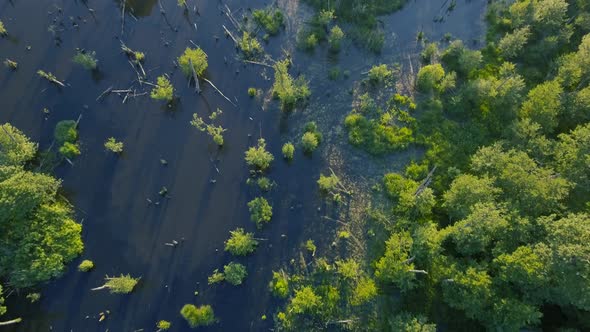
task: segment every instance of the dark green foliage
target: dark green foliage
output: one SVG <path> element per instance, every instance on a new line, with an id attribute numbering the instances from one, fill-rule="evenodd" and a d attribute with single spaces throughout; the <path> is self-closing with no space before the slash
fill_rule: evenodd
<path id="1" fill-rule="evenodd" d="M 391 152 L 405 148 L 414 140 L 412 128 L 415 120 L 409 113 L 416 107 L 410 99 L 400 95 L 395 95 L 387 105 L 387 110 L 377 107 L 373 99 L 367 94 L 361 96 L 359 108 L 354 110 L 345 118 L 345 125 L 348 131 L 348 138 L 350 143 L 356 146 L 361 147 L 368 152 L 375 155 L 379 155 Z"/>
<path id="2" fill-rule="evenodd" d="M 59 146 L 59 152 L 64 156 L 68 158 L 72 158 L 76 156 L 80 155 L 80 153 L 77 141 L 78 139 L 78 133 L 76 127 L 77 125 L 75 121 L 71 120 L 64 120 L 57 123 L 54 133 L 54 135 L 56 142 Z"/>
<path id="3" fill-rule="evenodd" d="M 256 223 L 257 228 L 262 228 L 264 224 L 269 223 L 271 220 L 273 212 L 272 211 L 272 207 L 264 197 L 257 197 L 248 203 L 248 206 L 250 214 L 250 219 Z"/>
<path id="4" fill-rule="evenodd" d="M 279 31 L 280 28 L 284 27 L 284 18 L 283 14 L 280 10 L 273 8 L 268 8 L 264 9 L 254 10 L 252 15 L 255 21 L 256 22 L 265 29 L 265 31 L 271 35 L 276 35 Z"/>
<path id="5" fill-rule="evenodd" d="M 227 282 L 235 286 L 241 285 L 243 281 L 247 276 L 248 274 L 245 266 L 241 264 L 233 262 L 228 263 L 230 264 L 224 266 L 224 277 Z"/>
<path id="6" fill-rule="evenodd" d="M 0 232 L 0 277 L 13 288 L 25 288 L 34 286 L 63 274 L 64 265 L 80 254 L 83 248 L 81 237 L 81 226 L 74 221 L 72 207 L 57 194 L 61 182 L 51 176 L 27 170 L 27 165 L 36 153 L 36 144 L 31 143 L 21 132 L 5 123 L 0 131 L 0 228 L 6 231 Z M 59 139 L 77 137 L 61 125 L 59 132 Z"/>

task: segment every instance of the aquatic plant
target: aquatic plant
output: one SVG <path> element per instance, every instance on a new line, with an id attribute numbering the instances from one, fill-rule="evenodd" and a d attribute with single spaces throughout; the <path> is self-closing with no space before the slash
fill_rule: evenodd
<path id="1" fill-rule="evenodd" d="M 251 87 L 249 88 L 248 89 L 248 95 L 251 97 L 255 97 L 257 93 L 257 92 L 256 88 Z"/>
<path id="2" fill-rule="evenodd" d="M 217 269 L 215 269 L 212 274 L 208 277 L 208 284 L 211 285 L 215 284 L 220 283 L 225 280 L 225 278 L 224 274 Z"/>
<path id="3" fill-rule="evenodd" d="M 253 233 L 246 233 L 243 228 L 238 228 L 235 230 L 230 232 L 231 236 L 225 243 L 225 250 L 236 256 L 245 256 L 254 252 L 258 244 L 258 241 L 254 239 Z"/>
<path id="4" fill-rule="evenodd" d="M 107 139 L 107 140 L 104 144 L 105 149 L 112 152 L 119 154 L 123 152 L 124 144 L 123 142 L 119 142 L 113 137 L 111 137 Z"/>
<path id="5" fill-rule="evenodd" d="M 76 129 L 77 124 L 76 121 L 70 120 L 64 120 L 57 123 L 54 132 L 54 136 L 56 141 L 59 146 L 59 152 L 67 158 L 72 158 L 80 155 L 80 152 L 77 141 L 78 139 L 78 133 Z"/>
<path id="6" fill-rule="evenodd" d="M 261 229 L 263 225 L 270 222 L 272 218 L 273 213 L 272 211 L 272 207 L 264 197 L 257 197 L 248 203 L 248 206 L 250 214 L 250 219 L 256 223 L 257 228 Z"/>
<path id="7" fill-rule="evenodd" d="M 152 99 L 160 100 L 164 100 L 170 103 L 174 98 L 174 88 L 173 86 L 166 76 L 162 75 L 157 78 L 157 85 L 152 90 L 150 95 Z"/>
<path id="8" fill-rule="evenodd" d="M 195 328 L 201 326 L 210 326 L 216 322 L 216 320 L 213 309 L 210 305 L 204 305 L 197 307 L 192 304 L 187 304 L 182 307 L 180 312 L 181 316 L 185 319 L 191 328 Z"/>
<path id="9" fill-rule="evenodd" d="M 3 22 L 1 20 L 0 22 L 0 36 L 6 36 L 8 32 L 7 31 L 5 27 Z"/>
<path id="10" fill-rule="evenodd" d="M 94 51 L 88 52 L 78 50 L 76 54 L 72 59 L 73 62 L 78 64 L 89 70 L 95 70 L 97 67 L 98 60 L 96 58 L 96 54 Z"/>
<path id="11" fill-rule="evenodd" d="M 5 59 L 4 63 L 6 67 L 10 68 L 12 70 L 16 70 L 18 67 L 18 63 L 9 59 Z"/>
<path id="12" fill-rule="evenodd" d="M 216 126 L 211 123 L 206 123 L 197 113 L 193 113 L 193 120 L 191 120 L 190 124 L 197 129 L 202 132 L 207 132 L 208 135 L 212 137 L 213 141 L 219 146 L 223 146 L 224 143 L 223 132 L 227 131 L 221 126 Z M 222 114 L 222 110 L 218 109 L 210 115 L 209 118 L 212 121 L 216 119 L 219 114 Z"/>
<path id="13" fill-rule="evenodd" d="M 82 272 L 87 272 L 93 269 L 94 267 L 94 263 L 90 260 L 83 260 L 78 266 L 78 270 Z"/>

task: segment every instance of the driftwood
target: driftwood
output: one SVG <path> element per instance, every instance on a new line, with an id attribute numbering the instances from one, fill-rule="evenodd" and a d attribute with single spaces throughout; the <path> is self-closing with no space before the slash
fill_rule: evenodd
<path id="1" fill-rule="evenodd" d="M 246 63 L 247 63 L 263 66 L 270 68 L 274 68 L 273 66 L 265 63 L 259 62 L 248 60 L 243 59 L 242 61 Z"/>
<path id="2" fill-rule="evenodd" d="M 199 83 L 198 76 L 195 71 L 192 61 L 193 60 L 189 58 L 189 64 L 192 72 L 193 78 L 193 79 L 195 82 L 195 90 L 197 93 L 201 93 L 200 85 Z"/>
<path id="3" fill-rule="evenodd" d="M 437 166 L 434 166 L 425 179 L 420 185 L 417 189 L 414 195 L 414 196 L 418 196 L 420 194 L 427 188 L 431 181 L 435 170 L 436 170 Z"/>
<path id="4" fill-rule="evenodd" d="M 236 47 L 238 47 L 239 44 L 237 40 L 232 34 L 225 26 L 226 25 L 222 25 L 223 28 L 227 34 L 234 42 Z"/>
<path id="5" fill-rule="evenodd" d="M 7 321 L 0 322 L 0 326 L 5 326 L 14 324 L 19 323 L 23 320 L 21 318 L 17 318 L 15 319 L 14 319 Z"/>
<path id="6" fill-rule="evenodd" d="M 237 107 L 237 105 L 233 103 L 230 99 L 221 92 L 212 82 L 205 78 L 203 78 L 203 80 L 211 85 L 218 93 L 235 107 Z"/>
<path id="7" fill-rule="evenodd" d="M 111 86 L 108 88 L 99 95 L 96 99 L 96 101 L 98 101 L 105 95 L 111 92 L 113 88 L 113 86 Z"/>
<path id="8" fill-rule="evenodd" d="M 242 31 L 242 29 L 239 24 L 238 22 L 233 16 L 229 7 L 225 3 L 225 9 L 226 9 L 225 13 L 227 17 L 228 17 L 230 21 L 238 31 Z"/>
<path id="9" fill-rule="evenodd" d="M 408 270 L 408 272 L 420 274 L 428 274 L 427 271 L 423 270 Z"/>

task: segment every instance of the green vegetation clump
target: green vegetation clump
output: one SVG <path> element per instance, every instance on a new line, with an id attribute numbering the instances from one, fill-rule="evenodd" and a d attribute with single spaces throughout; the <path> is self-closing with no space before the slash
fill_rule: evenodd
<path id="1" fill-rule="evenodd" d="M 252 14 L 255 22 L 262 26 L 267 33 L 271 35 L 277 35 L 281 27 L 284 27 L 284 17 L 283 13 L 279 10 L 274 8 L 268 7 L 270 8 L 254 10 Z"/>
<path id="2" fill-rule="evenodd" d="M 245 266 L 241 264 L 233 262 L 228 263 L 230 264 L 224 266 L 224 276 L 225 280 L 232 285 L 237 286 L 242 284 L 248 273 Z"/>
<path id="3" fill-rule="evenodd" d="M 269 288 L 272 294 L 276 297 L 284 299 L 288 297 L 289 293 L 289 282 L 288 275 L 283 271 L 276 272 L 274 270 L 272 279 L 269 284 Z"/>
<path id="4" fill-rule="evenodd" d="M 178 63 L 183 73 L 188 77 L 192 77 L 194 72 L 197 76 L 201 76 L 208 67 L 207 54 L 200 48 L 193 49 L 187 47 L 182 55 L 178 59 Z"/>
<path id="5" fill-rule="evenodd" d="M 295 148 L 293 144 L 289 142 L 288 142 L 284 144 L 282 148 L 282 153 L 284 158 L 289 161 L 293 160 Z"/>
<path id="6" fill-rule="evenodd" d="M 107 139 L 107 140 L 104 144 L 105 149 L 114 153 L 119 154 L 123 152 L 124 144 L 125 143 L 117 141 L 114 137 L 111 137 Z"/>
<path id="7" fill-rule="evenodd" d="M 156 326 L 158 329 L 158 331 L 163 331 L 167 330 L 171 327 L 171 323 L 168 321 L 164 320 L 160 320 L 156 325 Z"/>
<path id="8" fill-rule="evenodd" d="M 5 59 L 6 60 L 2 63 L 6 64 L 4 65 L 13 71 L 18 69 L 18 63 L 14 61 L 9 59 Z"/>
<path id="9" fill-rule="evenodd" d="M 272 211 L 272 207 L 264 197 L 257 197 L 248 203 L 248 206 L 250 214 L 250 219 L 254 222 L 259 229 L 265 224 L 270 222 L 272 218 L 273 213 Z"/>
<path id="10" fill-rule="evenodd" d="M 305 132 L 302 137 L 302 145 L 304 152 L 310 154 L 317 149 L 318 145 L 322 142 L 322 135 L 319 131 L 315 122 L 306 123 Z"/>
<path id="11" fill-rule="evenodd" d="M 213 324 L 217 321 L 215 317 L 213 309 L 210 305 L 203 305 L 198 307 L 192 304 L 187 304 L 182 307 L 180 312 L 182 316 L 187 322 L 191 328 L 194 328 L 202 326 L 209 326 Z"/>
<path id="12" fill-rule="evenodd" d="M 328 40 L 329 46 L 331 51 L 336 52 L 340 51 L 342 39 L 344 38 L 344 33 L 340 27 L 336 25 L 330 31 L 330 35 L 329 33 Z"/>
<path id="13" fill-rule="evenodd" d="M 390 70 L 386 64 L 380 64 L 382 65 L 377 65 L 372 67 L 369 71 L 368 75 L 369 77 L 369 81 L 374 84 L 379 84 L 388 82 L 392 80 L 394 75 L 392 70 Z"/>
<path id="14" fill-rule="evenodd" d="M 260 138 L 256 147 L 251 147 L 246 151 L 245 156 L 246 163 L 251 167 L 253 167 L 261 171 L 268 169 L 274 159 L 274 157 L 271 153 L 266 150 L 266 143 L 264 139 Z"/>
<path id="15" fill-rule="evenodd" d="M 59 122 L 58 122 L 55 128 L 54 133 L 55 140 L 59 147 L 60 154 L 67 158 L 72 158 L 80 155 L 80 152 L 78 144 L 78 133 L 76 128 L 77 126 L 76 121 L 70 120 L 64 120 Z"/>
<path id="16" fill-rule="evenodd" d="M 225 243 L 225 250 L 236 256 L 245 256 L 250 254 L 254 252 L 258 244 L 258 241 L 254 239 L 253 233 L 246 233 L 242 228 L 238 228 L 235 230 L 230 232 L 231 236 Z"/>
<path id="17" fill-rule="evenodd" d="M 118 277 L 105 277 L 106 283 L 99 287 L 92 289 L 94 290 L 109 289 L 110 293 L 117 294 L 126 294 L 131 293 L 139 281 L 139 278 L 134 278 L 129 275 L 122 275 Z"/>
<path id="18" fill-rule="evenodd" d="M 268 178 L 266 177 L 261 177 L 257 179 L 256 183 L 261 190 L 266 192 L 271 190 L 275 184 L 275 183 Z"/>
<path id="19" fill-rule="evenodd" d="M 298 79 L 294 79 L 289 75 L 288 70 L 290 63 L 290 59 L 276 62 L 273 67 L 275 71 L 273 87 L 273 95 L 281 101 L 281 109 L 284 111 L 290 111 L 299 103 L 309 97 L 311 93 L 307 83 L 303 77 L 299 77 Z"/>
<path id="20" fill-rule="evenodd" d="M 350 143 L 355 146 L 360 147 L 366 151 L 374 155 L 381 155 L 405 148 L 414 141 L 413 132 L 415 120 L 409 113 L 415 109 L 416 105 L 412 102 L 410 98 L 397 94 L 393 96 L 387 104 L 385 110 L 377 106 L 374 100 L 367 93 L 360 97 L 359 107 L 353 110 L 345 119 L 345 125 L 348 131 L 348 138 Z"/>
<path id="21" fill-rule="evenodd" d="M 255 97 L 257 94 L 257 89 L 253 87 L 249 87 L 251 88 L 248 88 L 248 95 L 251 97 Z"/>
<path id="22" fill-rule="evenodd" d="M 220 148 L 224 143 L 223 132 L 227 131 L 221 126 L 215 126 L 212 122 L 216 120 L 219 115 L 223 113 L 221 109 L 218 109 L 210 115 L 209 119 L 212 123 L 206 123 L 197 113 L 193 114 L 193 120 L 191 120 L 190 124 L 197 129 L 202 132 L 207 132 L 208 135 L 212 137 L 213 140 Z"/>
<path id="23" fill-rule="evenodd" d="M 0 240 L 0 278 L 13 288 L 17 289 L 33 287 L 61 275 L 64 270 L 64 265 L 82 253 L 81 226 L 73 218 L 74 212 L 72 206 L 58 193 L 60 181 L 46 174 L 31 171 L 29 166 L 37 152 L 37 144 L 33 143 L 20 131 L 9 124 L 1 124 L 0 129 L 0 208 L 0 224 L 3 230 Z M 74 134 L 67 136 L 68 130 L 59 130 L 60 138 L 78 137 Z"/>
<path id="24" fill-rule="evenodd" d="M 0 23 L 0 36 L 6 36 L 8 33 L 5 27 L 3 22 L 1 20 Z"/>
<path id="25" fill-rule="evenodd" d="M 86 69 L 91 70 L 95 70 L 97 67 L 98 61 L 96 58 L 96 53 L 93 51 L 90 52 L 78 51 L 76 55 L 73 57 L 72 61 L 82 66 Z"/>
<path id="26" fill-rule="evenodd" d="M 90 260 L 84 260 L 79 264 L 78 269 L 79 271 L 83 272 L 87 272 L 93 269 L 94 267 L 94 263 Z"/>
<path id="27" fill-rule="evenodd" d="M 170 102 L 174 99 L 174 88 L 173 86 L 166 76 L 162 75 L 157 78 L 157 84 L 152 90 L 150 96 L 153 99 L 158 100 L 162 100 Z"/>
<path id="28" fill-rule="evenodd" d="M 211 285 L 215 284 L 220 283 L 225 280 L 225 278 L 224 274 L 217 269 L 215 269 L 212 274 L 208 277 L 208 284 Z"/>
<path id="29" fill-rule="evenodd" d="M 253 59 L 264 52 L 260 43 L 257 39 L 244 30 L 242 38 L 238 41 L 238 45 L 240 49 L 243 53 L 246 59 Z"/>

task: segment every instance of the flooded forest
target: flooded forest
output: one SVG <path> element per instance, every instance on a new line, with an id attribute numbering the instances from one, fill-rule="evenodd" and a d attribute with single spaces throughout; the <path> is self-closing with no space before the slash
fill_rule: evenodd
<path id="1" fill-rule="evenodd" d="M 58 331 L 590 331 L 590 0 L 0 0 L 0 332 Z"/>

